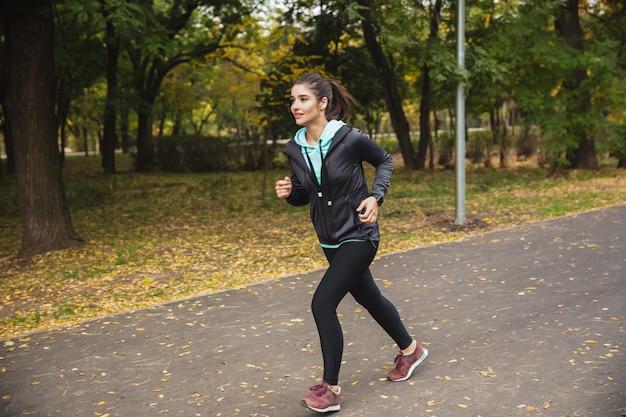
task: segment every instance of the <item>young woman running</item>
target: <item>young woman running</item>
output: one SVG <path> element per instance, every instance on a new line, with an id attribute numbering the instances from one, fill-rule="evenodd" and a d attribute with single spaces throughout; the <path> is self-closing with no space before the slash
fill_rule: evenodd
<path id="1" fill-rule="evenodd" d="M 376 254 L 380 238 L 377 220 L 378 212 L 388 188 L 393 167 L 391 156 L 367 136 L 345 124 L 351 112 L 352 96 L 335 80 L 325 78 L 316 73 L 306 73 L 297 80 L 291 89 L 291 110 L 297 125 L 302 126 L 288 143 L 284 151 L 290 162 L 291 176 L 277 181 L 275 187 L 277 196 L 296 206 L 310 204 L 310 217 L 329 265 L 313 296 L 311 307 L 319 335 L 323 359 L 323 380 L 309 389 L 311 393 L 302 399 L 301 405 L 318 412 L 339 411 L 341 390 L 338 381 L 343 351 L 343 335 L 336 309 L 346 294 L 350 293 L 358 303 L 365 307 L 378 324 L 388 333 L 401 350 L 395 359 L 395 368 L 387 374 L 390 381 L 403 381 L 409 379 L 416 367 L 426 359 L 428 351 L 412 339 L 402 322 L 395 306 L 383 296 L 375 283 L 369 268 Z M 362 165 L 363 160 L 377 168 L 371 191 L 369 191 Z"/>

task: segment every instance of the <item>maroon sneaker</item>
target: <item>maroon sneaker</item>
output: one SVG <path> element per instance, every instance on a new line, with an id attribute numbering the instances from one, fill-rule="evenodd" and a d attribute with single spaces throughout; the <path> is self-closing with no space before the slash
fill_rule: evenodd
<path id="1" fill-rule="evenodd" d="M 300 403 L 305 407 L 318 412 L 323 413 L 335 411 L 340 411 L 340 395 L 341 389 L 339 389 L 339 393 L 335 393 L 327 382 L 310 387 L 311 394 L 302 399 Z"/>
<path id="2" fill-rule="evenodd" d="M 418 343 L 413 353 L 408 355 L 403 355 L 401 351 L 396 357 L 394 361 L 395 365 L 395 369 L 391 370 L 388 374 L 388 379 L 395 382 L 404 381 L 409 379 L 414 371 L 428 356 L 428 351 L 426 348 L 422 348 Z"/>

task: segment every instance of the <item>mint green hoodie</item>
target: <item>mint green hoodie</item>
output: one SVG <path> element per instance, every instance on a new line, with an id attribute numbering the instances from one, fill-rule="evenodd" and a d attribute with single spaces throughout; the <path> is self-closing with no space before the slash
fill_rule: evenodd
<path id="1" fill-rule="evenodd" d="M 335 134 L 345 123 L 340 120 L 330 120 L 324 129 L 318 142 L 315 146 L 309 145 L 306 141 L 306 127 L 299 129 L 294 136 L 295 141 L 301 148 L 303 156 L 309 167 L 315 174 L 319 185 L 322 181 L 321 174 L 322 160 L 326 155 L 330 147 Z"/>

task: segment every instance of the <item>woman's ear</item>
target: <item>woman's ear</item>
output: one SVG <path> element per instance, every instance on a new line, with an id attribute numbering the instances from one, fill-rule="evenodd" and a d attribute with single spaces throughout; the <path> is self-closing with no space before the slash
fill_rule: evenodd
<path id="1" fill-rule="evenodd" d="M 323 97 L 320 102 L 320 110 L 325 110 L 328 104 L 328 99 L 327 97 Z"/>

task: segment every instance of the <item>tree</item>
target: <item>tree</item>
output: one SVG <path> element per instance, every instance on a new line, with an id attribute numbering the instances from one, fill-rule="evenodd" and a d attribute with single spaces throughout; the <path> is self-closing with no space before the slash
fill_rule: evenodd
<path id="1" fill-rule="evenodd" d="M 91 16 L 86 20 L 79 14 L 72 11 L 72 3 L 66 0 L 62 3 L 56 3 L 55 14 L 55 67 L 56 89 L 56 117 L 61 143 L 60 149 L 63 157 L 65 148 L 67 144 L 67 130 L 70 111 L 73 102 L 83 97 L 88 89 L 103 77 L 104 73 L 102 64 L 105 60 L 105 50 L 99 38 L 101 31 L 99 26 Z M 90 114 L 86 117 L 94 117 L 94 114 Z M 96 115 L 100 118 L 101 114 Z"/>
<path id="2" fill-rule="evenodd" d="M 136 109 L 138 119 L 136 169 L 143 172 L 153 165 L 154 151 L 152 137 L 152 110 L 164 77 L 176 66 L 199 59 L 204 59 L 215 52 L 227 42 L 232 40 L 244 28 L 238 25 L 241 18 L 249 12 L 238 0 L 214 4 L 210 1 L 192 0 L 180 0 L 172 3 L 169 9 L 165 3 L 147 3 L 145 11 L 144 32 L 127 44 L 126 48 L 133 67 L 133 86 L 139 99 Z"/>
<path id="3" fill-rule="evenodd" d="M 54 39 L 53 0 L 27 0 L 21 1 L 1 0 L 0 13 L 6 36 L 8 79 L 6 97 L 6 111 L 11 123 L 11 131 L 14 139 L 17 182 L 23 229 L 21 255 L 28 256 L 52 250 L 70 247 L 83 242 L 74 230 L 71 221 L 63 184 L 60 155 L 58 147 L 55 118 Z"/>
<path id="4" fill-rule="evenodd" d="M 582 60 L 574 60 L 575 64 L 571 67 L 570 71 L 563 84 L 566 96 L 566 111 L 570 116 L 570 124 L 568 128 L 568 134 L 578 139 L 567 149 L 567 159 L 573 168 L 592 169 L 598 168 L 598 164 L 594 140 L 590 134 L 589 123 L 585 121 L 585 115 L 590 114 L 591 104 L 591 94 L 589 89 L 586 85 L 588 80 L 588 69 Z M 574 54 L 582 56 L 585 52 L 584 35 L 581 25 L 579 11 L 579 0 L 567 0 L 555 8 L 555 26 L 557 34 L 561 37 Z"/>
<path id="5" fill-rule="evenodd" d="M 626 168 L 626 52 L 623 47 L 626 43 L 626 4 L 620 0 L 602 0 L 587 5 L 585 12 L 592 19 L 587 19 L 586 30 L 594 36 L 588 36 L 592 41 L 590 46 L 593 50 L 595 55 L 603 58 L 595 61 L 603 64 L 603 68 L 599 68 L 595 73 L 601 73 L 604 77 L 601 84 L 600 93 L 594 102 L 594 107 L 601 105 L 606 116 L 606 123 L 602 125 L 610 129 L 603 130 L 608 134 L 608 142 L 606 149 L 618 159 L 618 168 Z"/>
<path id="6" fill-rule="evenodd" d="M 362 7 L 360 11 L 363 35 L 366 47 L 369 52 L 376 67 L 391 120 L 398 141 L 405 166 L 416 168 L 416 154 L 411 143 L 410 126 L 403 108 L 402 97 L 399 90 L 396 77 L 398 77 L 390 64 L 385 54 L 377 36 L 380 24 L 374 19 L 374 15 L 379 15 L 373 4 L 370 0 L 358 0 L 357 3 Z"/>
<path id="7" fill-rule="evenodd" d="M 101 154 L 102 154 L 102 166 L 105 173 L 112 174 L 116 172 L 115 155 L 115 151 L 117 139 L 116 130 L 117 111 L 116 106 L 116 101 L 118 97 L 118 62 L 121 49 L 121 41 L 119 36 L 117 35 L 114 23 L 110 18 L 111 11 L 107 7 L 105 0 L 101 0 L 102 12 L 106 20 L 105 41 L 107 54 L 106 67 L 107 91 L 103 119 L 103 134 Z"/>
<path id="8" fill-rule="evenodd" d="M 431 74 L 431 66 L 429 60 L 424 60 L 422 75 L 422 88 L 420 106 L 420 136 L 415 164 L 416 169 L 425 169 L 426 154 L 429 146 L 432 148 L 432 135 L 430 125 L 430 117 L 432 108 L 433 92 Z M 441 18 L 442 0 L 438 0 L 428 6 L 429 24 L 429 43 L 437 46 L 439 35 L 439 27 Z M 432 159 L 431 158 L 430 169 L 434 168 Z"/>

